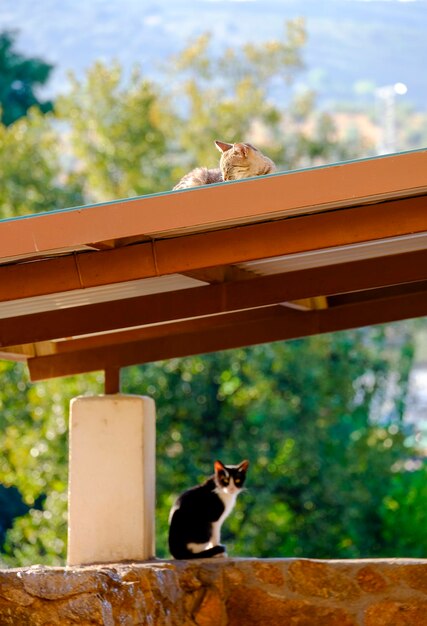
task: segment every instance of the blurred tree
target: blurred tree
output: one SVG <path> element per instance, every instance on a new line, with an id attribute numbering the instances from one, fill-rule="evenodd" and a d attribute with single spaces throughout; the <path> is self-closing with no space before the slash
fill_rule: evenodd
<path id="1" fill-rule="evenodd" d="M 30 507 L 24 504 L 19 491 L 15 486 L 5 487 L 0 484 L 0 549 L 4 542 L 6 532 L 12 525 L 14 518 L 23 515 L 28 512 Z"/>
<path id="2" fill-rule="evenodd" d="M 160 99 L 157 87 L 144 78 L 136 67 L 127 81 L 120 66 L 107 67 L 100 62 L 88 71 L 86 79 L 81 82 L 71 76 L 71 90 L 69 94 L 59 99 L 57 106 L 59 115 L 66 123 L 69 129 L 71 146 L 77 171 L 83 176 L 85 183 L 84 189 L 87 202 L 103 201 L 155 192 L 170 187 L 170 168 L 165 134 L 162 127 L 162 122 L 168 112 L 168 104 Z"/>
<path id="3" fill-rule="evenodd" d="M 8 532 L 2 561 L 8 564 L 30 564 L 35 562 L 57 564 L 62 563 L 65 554 L 67 479 L 66 418 L 70 396 L 88 389 L 100 389 L 92 384 L 93 377 L 64 381 L 54 381 L 44 384 L 30 385 L 23 365 L 0 361 L 0 484 L 8 487 L 15 486 L 23 499 L 12 512 L 17 517 L 13 529 Z M 0 123 L 0 168 L 2 172 L 2 184 L 0 188 L 0 219 L 82 204 L 83 199 L 79 177 L 71 172 L 64 156 L 67 151 L 66 137 L 59 130 L 57 121 L 53 114 L 43 116 L 37 109 L 33 109 L 9 126 Z M 10 511 L 3 505 L 0 509 L 0 526 L 10 527 Z"/>
<path id="4" fill-rule="evenodd" d="M 124 378 L 124 390 L 131 393 L 146 393 L 156 399 L 158 415 L 158 553 L 165 556 L 168 511 L 178 493 L 212 472 L 212 462 L 216 457 L 233 464 L 247 457 L 251 460 L 247 493 L 241 496 L 236 512 L 226 524 L 225 537 L 233 554 L 257 556 L 290 556 L 335 557 L 380 556 L 395 545 L 396 528 L 384 537 L 380 510 L 394 480 L 394 464 L 409 454 L 405 447 L 406 428 L 402 421 L 400 396 L 411 363 L 411 342 L 404 323 L 387 327 L 378 327 L 179 360 L 127 369 Z M 381 412 L 391 401 L 401 409 L 389 415 Z M 390 389 L 398 379 L 403 385 Z M 410 532 L 405 538 L 411 544 Z"/>
<path id="5" fill-rule="evenodd" d="M 407 557 L 426 558 L 427 552 L 427 539 L 425 531 L 427 524 L 427 465 L 420 458 L 403 461 L 401 459 L 399 470 L 394 476 L 389 490 L 383 499 L 380 511 L 382 539 L 384 547 L 384 556 L 403 555 Z"/>
<path id="6" fill-rule="evenodd" d="M 53 66 L 37 58 L 26 58 L 14 49 L 16 37 L 14 32 L 7 31 L 0 34 L 0 94 L 1 122 L 7 126 L 11 124 L 26 114 L 29 108 L 36 106 L 44 113 L 52 110 L 53 106 L 50 100 L 42 101 L 37 97 L 35 92 L 38 87 L 45 85 L 50 76 Z"/>
<path id="7" fill-rule="evenodd" d="M 30 511 L 15 520 L 14 527 L 7 534 L 2 560 L 9 565 L 30 565 L 34 563 L 63 564 L 66 544 L 67 478 L 68 474 L 67 447 L 68 405 L 71 398 L 77 395 L 99 393 L 101 389 L 101 378 L 97 374 L 50 381 L 45 383 L 30 384 L 23 364 L 0 361 L 0 376 L 2 383 L 0 390 L 0 483 L 8 487 L 13 485 L 17 488 Z M 42 509 L 40 499 L 44 499 Z"/>
<path id="8" fill-rule="evenodd" d="M 32 110 L 28 115 L 9 126 L 0 123 L 0 170 L 2 174 L 2 183 L 0 187 L 0 219 L 82 204 L 83 200 L 80 183 L 77 176 L 66 171 L 63 161 L 63 154 L 66 150 L 66 140 L 58 131 L 51 116 L 44 116 L 36 110 Z"/>

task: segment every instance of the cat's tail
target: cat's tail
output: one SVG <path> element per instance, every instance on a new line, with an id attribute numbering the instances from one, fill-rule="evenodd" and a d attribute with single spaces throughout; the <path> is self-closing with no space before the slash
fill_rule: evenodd
<path id="1" fill-rule="evenodd" d="M 189 550 L 185 550 L 185 553 L 181 553 L 180 555 L 173 555 L 177 559 L 192 559 L 211 558 L 226 552 L 226 546 L 219 544 L 210 548 L 196 553 Z"/>
<path id="2" fill-rule="evenodd" d="M 226 552 L 226 549 L 224 545 L 219 544 L 217 545 L 198 553 L 192 553 L 191 551 L 191 556 L 186 557 L 191 559 L 198 558 L 210 558 Z"/>

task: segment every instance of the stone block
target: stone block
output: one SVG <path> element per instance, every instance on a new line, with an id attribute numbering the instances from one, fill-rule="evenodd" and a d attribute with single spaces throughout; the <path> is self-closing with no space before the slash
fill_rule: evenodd
<path id="1" fill-rule="evenodd" d="M 73 626 L 77 624 L 99 626 L 150 624 L 158 626 L 427 626 L 427 597 L 423 590 L 416 587 L 415 576 L 422 582 L 427 571 L 427 560 L 407 561 L 403 560 L 327 561 L 295 559 L 222 559 L 121 564 L 99 567 L 59 568 L 29 568 L 0 571 L 0 626 Z"/>

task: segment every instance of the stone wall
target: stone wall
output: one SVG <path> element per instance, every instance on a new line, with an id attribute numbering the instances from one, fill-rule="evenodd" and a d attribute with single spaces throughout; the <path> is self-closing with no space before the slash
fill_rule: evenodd
<path id="1" fill-rule="evenodd" d="M 373 560 L 325 561 L 298 559 L 217 559 L 210 560 L 161 562 L 66 569 L 39 567 L 0 571 L 0 625 L 45 626 L 89 625 L 122 626 L 148 625 L 157 626 L 427 626 L 427 560 Z"/>

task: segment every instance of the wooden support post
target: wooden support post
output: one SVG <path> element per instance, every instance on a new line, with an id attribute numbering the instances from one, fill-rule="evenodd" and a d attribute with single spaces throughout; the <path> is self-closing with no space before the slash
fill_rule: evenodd
<path id="1" fill-rule="evenodd" d="M 107 395 L 120 393 L 120 368 L 114 368 L 112 367 L 105 370 L 104 386 L 105 394 Z"/>
<path id="2" fill-rule="evenodd" d="M 69 515 L 67 564 L 71 566 L 95 563 L 108 563 L 129 560 L 146 560 L 154 557 L 155 481 L 155 405 L 151 398 L 118 394 L 113 396 L 79 397 L 71 401 L 69 479 Z"/>

